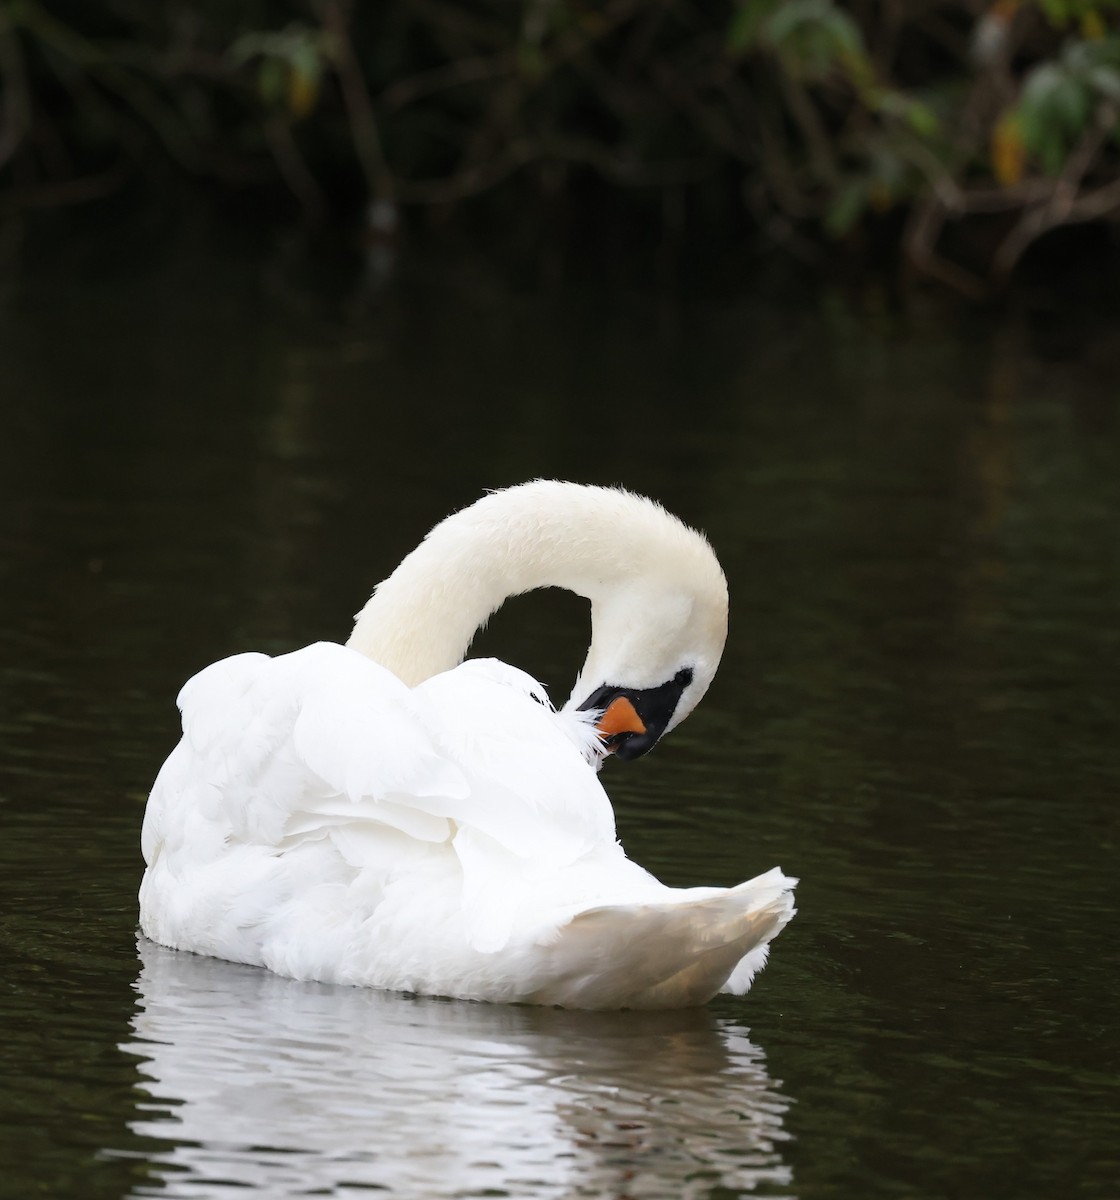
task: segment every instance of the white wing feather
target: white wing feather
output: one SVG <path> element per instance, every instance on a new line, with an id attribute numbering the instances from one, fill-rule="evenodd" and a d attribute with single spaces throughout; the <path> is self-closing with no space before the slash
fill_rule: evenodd
<path id="1" fill-rule="evenodd" d="M 585 761 L 586 733 L 550 708 L 539 685 L 522 672 L 491 660 L 466 663 L 411 690 L 385 669 L 345 647 L 323 642 L 277 658 L 245 653 L 205 668 L 180 691 L 184 738 L 157 780 L 148 818 L 159 818 L 159 794 L 179 786 L 177 775 L 192 781 L 194 815 L 222 820 L 227 838 L 278 848 L 370 821 L 431 843 L 449 840 L 462 828 L 478 830 L 507 852 L 553 867 L 572 861 L 596 844 L 614 839 L 613 811 Z M 149 820 L 144 841 L 148 862 L 160 832 L 158 819 Z M 362 839 L 350 839 L 348 859 Z"/>
<path id="2" fill-rule="evenodd" d="M 512 854 L 552 867 L 572 862 L 593 846 L 615 841 L 613 808 L 593 772 L 588 771 L 582 748 L 567 723 L 548 705 L 543 688 L 523 672 L 494 660 L 473 660 L 420 684 L 413 693 L 441 750 L 465 772 L 471 789 L 453 813 L 459 824 L 484 833 Z"/>

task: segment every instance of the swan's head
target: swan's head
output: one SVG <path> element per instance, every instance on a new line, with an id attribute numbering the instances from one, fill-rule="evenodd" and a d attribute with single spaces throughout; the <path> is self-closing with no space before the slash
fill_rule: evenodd
<path id="1" fill-rule="evenodd" d="M 727 634 L 728 598 L 726 579 L 706 539 L 657 508 L 659 533 L 627 582 L 592 596 L 592 644 L 568 706 L 596 713 L 596 724 L 607 751 L 626 761 L 642 756 L 689 714 L 707 691 L 721 658 Z"/>

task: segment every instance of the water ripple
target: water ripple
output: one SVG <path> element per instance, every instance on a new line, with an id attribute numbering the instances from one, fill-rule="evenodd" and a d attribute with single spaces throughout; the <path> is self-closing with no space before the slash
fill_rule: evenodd
<path id="1" fill-rule="evenodd" d="M 222 1197 L 252 1186 L 274 1197 L 316 1193 L 343 1196 L 373 1188 L 405 1196 L 446 1197 L 510 1195 L 525 1199 L 580 1196 L 701 1197 L 720 1186 L 737 1191 L 789 1185 L 792 1173 L 781 1157 L 787 1101 L 767 1073 L 764 1057 L 743 1028 L 705 1012 L 598 1014 L 480 1005 L 289 981 L 259 970 L 173 952 L 141 940 L 134 1037 L 121 1048 L 138 1059 L 139 1087 L 153 1098 L 130 1129 L 157 1144 L 148 1157 L 148 1177 L 133 1196 Z"/>

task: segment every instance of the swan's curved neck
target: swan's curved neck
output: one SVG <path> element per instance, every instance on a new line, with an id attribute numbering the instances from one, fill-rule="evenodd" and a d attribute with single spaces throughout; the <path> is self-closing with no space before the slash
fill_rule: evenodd
<path id="1" fill-rule="evenodd" d="M 593 607 L 593 637 L 588 663 L 595 657 L 595 610 L 633 582 L 664 576 L 667 547 L 697 545 L 697 560 L 710 559 L 722 585 L 722 575 L 704 539 L 651 502 L 617 490 L 539 481 L 491 494 L 440 523 L 376 590 L 357 617 L 348 645 L 390 669 L 410 686 L 461 663 L 476 632 L 508 597 L 541 587 L 559 586 L 591 599 Z"/>

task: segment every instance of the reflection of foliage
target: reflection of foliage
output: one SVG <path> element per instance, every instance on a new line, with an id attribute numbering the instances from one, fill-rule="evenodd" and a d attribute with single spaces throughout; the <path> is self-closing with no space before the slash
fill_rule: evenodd
<path id="1" fill-rule="evenodd" d="M 387 206 L 438 206 L 442 213 L 487 194 L 495 205 L 586 194 L 585 180 L 597 176 L 633 210 L 679 226 L 690 208 L 733 227 L 743 209 L 771 239 L 804 248 L 816 237 L 850 240 L 867 230 L 899 239 L 910 265 L 970 291 L 1006 276 L 1037 237 L 1060 225 L 1114 217 L 1120 209 L 1120 38 L 1117 0 L 948 0 L 938 5 L 901 0 L 871 8 L 829 0 L 728 0 L 700 11 L 685 0 L 522 0 L 518 6 L 493 0 L 391 0 L 361 7 L 352 0 L 259 0 L 239 6 L 192 0 L 157 6 L 138 0 L 0 0 L 0 180 L 9 206 L 78 199 L 107 190 L 137 167 L 151 168 L 153 144 L 181 168 L 234 185 L 284 183 L 312 217 L 322 215 L 348 193 Z M 984 213 L 991 242 L 963 253 L 951 233 Z"/>

